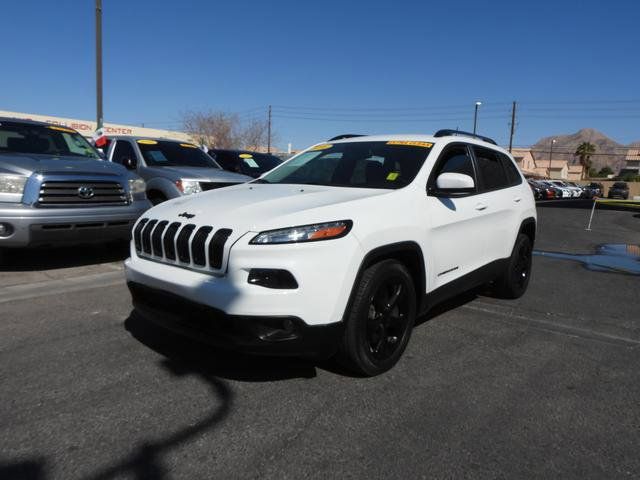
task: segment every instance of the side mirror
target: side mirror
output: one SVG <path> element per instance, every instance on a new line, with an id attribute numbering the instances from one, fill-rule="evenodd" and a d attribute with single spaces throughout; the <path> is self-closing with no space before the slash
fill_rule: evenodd
<path id="1" fill-rule="evenodd" d="M 126 168 L 130 170 L 135 170 L 137 167 L 137 163 L 135 159 L 129 158 L 124 158 L 122 162 L 123 166 Z"/>
<path id="2" fill-rule="evenodd" d="M 468 175 L 457 173 L 447 172 L 439 175 L 436 180 L 436 187 L 430 192 L 436 196 L 450 197 L 461 196 L 465 194 L 473 192 L 475 189 L 475 183 L 473 178 Z"/>

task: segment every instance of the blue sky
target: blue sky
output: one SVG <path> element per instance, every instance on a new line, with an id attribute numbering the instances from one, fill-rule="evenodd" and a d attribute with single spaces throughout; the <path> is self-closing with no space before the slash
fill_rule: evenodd
<path id="1" fill-rule="evenodd" d="M 105 121 L 168 128 L 179 127 L 181 114 L 188 110 L 222 110 L 240 112 L 243 118 L 266 115 L 266 105 L 274 104 L 274 125 L 280 147 L 291 141 L 295 149 L 340 133 L 430 133 L 439 128 L 472 129 L 473 103 L 480 99 L 479 131 L 504 143 L 508 142 L 510 101 L 519 101 L 515 145 L 528 145 L 547 135 L 571 133 L 583 127 L 597 128 L 622 143 L 640 140 L 640 26 L 640 3 L 636 0 L 477 1 L 436 2 L 422 1 L 233 1 L 104 0 Z M 0 109 L 91 119 L 95 118 L 94 33 L 94 0 L 55 1 L 4 2 L 2 9 L 3 53 L 0 80 Z"/>

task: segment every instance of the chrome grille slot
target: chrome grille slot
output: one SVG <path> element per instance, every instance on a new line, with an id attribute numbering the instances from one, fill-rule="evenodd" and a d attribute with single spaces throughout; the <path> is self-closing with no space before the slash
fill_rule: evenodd
<path id="1" fill-rule="evenodd" d="M 134 241 L 137 252 L 142 250 L 142 246 L 141 233 L 145 225 L 148 221 L 148 218 L 142 218 L 138 223 L 135 228 L 133 232 Z"/>
<path id="2" fill-rule="evenodd" d="M 157 222 L 157 220 L 150 220 L 143 229 L 141 234 L 142 240 L 142 251 L 148 254 L 151 254 L 151 233 L 153 229 Z"/>
<path id="3" fill-rule="evenodd" d="M 229 237 L 232 233 L 231 229 L 221 229 L 215 230 L 213 226 L 205 225 L 185 224 L 164 220 L 160 221 L 156 219 L 142 218 L 136 225 L 133 231 L 134 242 L 137 253 L 143 257 L 180 267 L 203 271 L 213 271 L 222 269 L 224 254 L 224 248 Z"/>
<path id="4" fill-rule="evenodd" d="M 152 234 L 151 241 L 153 254 L 154 256 L 163 257 L 162 240 L 162 235 L 168 223 L 169 222 L 165 220 L 158 223 Z"/>
<path id="5" fill-rule="evenodd" d="M 181 225 L 180 222 L 172 222 L 166 230 L 163 242 L 165 256 L 167 259 L 174 260 L 176 259 L 175 244 L 175 237 L 177 232 Z"/>
<path id="6" fill-rule="evenodd" d="M 233 230 L 227 229 L 219 229 L 214 235 L 209 244 L 209 262 L 211 267 L 215 269 L 220 269 L 222 265 L 223 256 L 224 250 L 224 246 L 228 238 L 231 234 Z"/>
<path id="7" fill-rule="evenodd" d="M 192 224 L 188 224 L 183 227 L 178 235 L 176 243 L 177 251 L 177 255 L 179 260 L 184 263 L 191 263 L 191 255 L 190 250 L 189 239 L 196 225 Z"/>
<path id="8" fill-rule="evenodd" d="M 38 196 L 38 206 L 92 205 L 128 205 L 128 199 L 125 191 L 122 185 L 118 182 L 106 181 L 58 181 L 46 180 L 41 184 Z"/>
<path id="9" fill-rule="evenodd" d="M 214 228 L 210 226 L 204 226 L 200 227 L 194 236 L 191 244 L 193 263 L 200 266 L 205 266 L 206 262 L 205 243 L 209 235 Z"/>

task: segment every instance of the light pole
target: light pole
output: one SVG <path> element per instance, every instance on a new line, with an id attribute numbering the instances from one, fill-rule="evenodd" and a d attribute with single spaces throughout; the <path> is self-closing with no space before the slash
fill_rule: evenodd
<path id="1" fill-rule="evenodd" d="M 96 131 L 103 127 L 103 108 L 102 75 L 102 0 L 96 0 L 95 5 L 95 22 L 96 44 L 96 116 L 97 124 Z"/>
<path id="2" fill-rule="evenodd" d="M 474 120 L 473 133 L 474 134 L 476 134 L 477 129 L 477 125 L 478 111 L 480 105 L 482 105 L 482 102 L 478 101 L 475 104 Z"/>
<path id="3" fill-rule="evenodd" d="M 556 142 L 556 140 L 555 138 L 551 140 L 549 156 L 549 169 L 548 167 L 549 173 L 549 178 L 551 178 L 551 164 L 552 158 L 553 146 Z"/>

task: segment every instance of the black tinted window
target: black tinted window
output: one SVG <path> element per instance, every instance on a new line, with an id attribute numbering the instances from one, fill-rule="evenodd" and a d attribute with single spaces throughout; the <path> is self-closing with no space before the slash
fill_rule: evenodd
<path id="1" fill-rule="evenodd" d="M 210 152 L 216 161 L 223 169 L 233 171 L 239 171 L 237 164 L 233 154 L 229 152 L 222 151 L 218 151 L 214 152 L 212 151 Z"/>
<path id="2" fill-rule="evenodd" d="M 490 190 L 502 188 L 509 186 L 509 182 L 505 171 L 500 160 L 499 153 L 486 148 L 474 146 L 473 148 L 476 158 L 479 171 L 479 176 L 485 190 Z"/>
<path id="3" fill-rule="evenodd" d="M 469 156 L 467 148 L 463 145 L 455 145 L 447 148 L 440 158 L 436 172 L 436 176 L 445 173 L 458 173 L 468 175 L 474 178 L 474 172 L 471 157 Z"/>
<path id="4" fill-rule="evenodd" d="M 133 148 L 130 142 L 125 140 L 118 140 L 115 145 L 114 150 L 112 157 L 112 161 L 117 162 L 115 163 L 123 164 L 126 159 L 136 160 L 136 156 Z"/>
<path id="5" fill-rule="evenodd" d="M 219 168 L 214 160 L 193 144 L 159 140 L 149 140 L 141 139 L 136 141 L 146 163 L 150 166 L 157 166 L 200 167 Z"/>
<path id="6" fill-rule="evenodd" d="M 508 181 L 510 185 L 517 185 L 521 183 L 522 179 L 517 167 L 516 166 L 507 155 L 499 154 L 503 162 L 504 167 L 506 171 Z"/>

